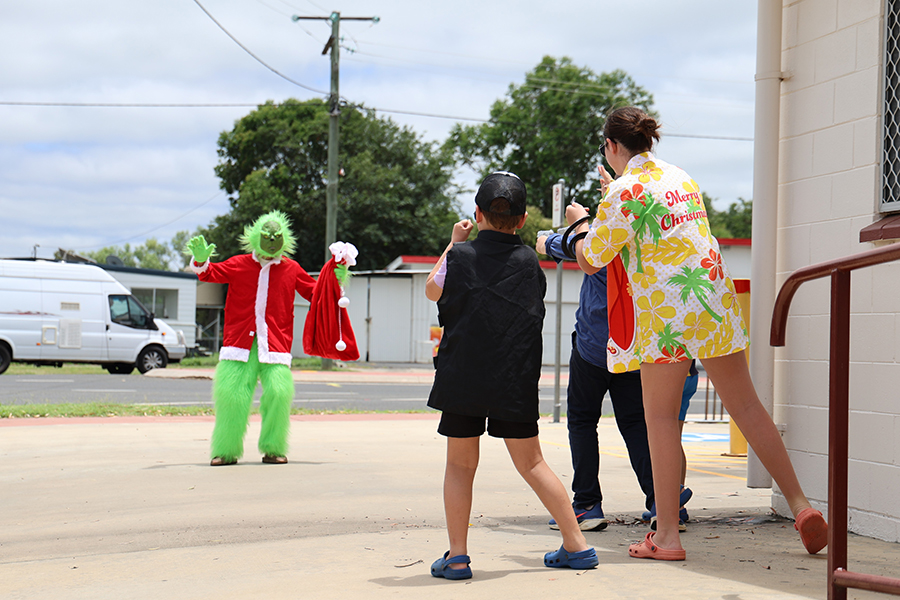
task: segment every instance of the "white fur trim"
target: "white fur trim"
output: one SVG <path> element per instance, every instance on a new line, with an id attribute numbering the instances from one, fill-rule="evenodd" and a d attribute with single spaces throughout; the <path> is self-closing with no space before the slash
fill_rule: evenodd
<path id="1" fill-rule="evenodd" d="M 264 353 L 260 351 L 259 354 L 259 359 L 260 363 L 269 364 L 279 364 L 291 366 L 292 356 L 290 353 L 272 352 L 268 352 Z"/>
<path id="2" fill-rule="evenodd" d="M 249 358 L 249 350 L 237 347 L 223 347 L 220 349 L 219 358 L 221 360 L 230 360 L 244 362 L 248 362 Z"/>
<path id="3" fill-rule="evenodd" d="M 208 270 L 210 262 L 208 258 L 203 264 L 198 266 L 197 262 L 193 260 L 190 261 L 190 267 L 192 271 L 196 274 L 202 273 Z"/>
<path id="4" fill-rule="evenodd" d="M 329 246 L 329 249 L 335 259 L 336 263 L 343 263 L 351 267 L 356 265 L 356 258 L 358 255 L 358 250 L 353 244 L 340 241 L 336 241 Z"/>
<path id="5" fill-rule="evenodd" d="M 258 279 L 255 304 L 255 314 L 257 341 L 259 355 L 262 363 L 262 357 L 269 355 L 268 332 L 268 327 L 265 318 L 267 305 L 270 270 L 272 264 L 278 264 L 273 261 L 266 261 L 262 266 Z"/>

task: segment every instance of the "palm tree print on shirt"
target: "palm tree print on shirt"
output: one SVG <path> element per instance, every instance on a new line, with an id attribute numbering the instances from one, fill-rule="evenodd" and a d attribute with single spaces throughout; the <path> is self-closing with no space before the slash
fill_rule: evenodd
<path id="1" fill-rule="evenodd" d="M 682 285 L 681 296 L 682 302 L 686 304 L 692 292 L 696 298 L 713 319 L 721 324 L 723 318 L 713 311 L 707 303 L 707 295 L 715 290 L 715 286 L 709 279 L 709 270 L 701 267 L 692 269 L 688 266 L 684 266 L 680 275 L 676 275 L 670 278 L 667 283 L 670 285 Z"/>
<path id="2" fill-rule="evenodd" d="M 646 192 L 638 199 L 627 200 L 622 203 L 622 211 L 626 216 L 633 215 L 635 220 L 630 224 L 635 233 L 635 258 L 637 262 L 636 273 L 644 273 L 641 256 L 641 245 L 647 232 L 657 246 L 661 238 L 660 218 L 671 213 L 668 208 L 662 204 L 657 202 L 651 194 Z"/>
<path id="3" fill-rule="evenodd" d="M 658 339 L 657 346 L 664 356 L 664 358 L 657 359 L 656 362 L 678 362 L 693 358 L 690 354 L 686 346 L 676 338 L 683 336 L 682 332 L 677 331 L 673 331 L 671 323 L 666 323 L 662 331 L 658 332 Z"/>

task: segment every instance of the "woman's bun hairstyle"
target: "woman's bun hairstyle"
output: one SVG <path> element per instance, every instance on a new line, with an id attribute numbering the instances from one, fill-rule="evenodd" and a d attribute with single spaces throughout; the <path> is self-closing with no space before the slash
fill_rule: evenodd
<path id="1" fill-rule="evenodd" d="M 604 127 L 604 138 L 623 144 L 630 152 L 639 153 L 651 150 L 654 142 L 660 139 L 660 124 L 652 117 L 637 107 L 629 106 L 614 110 L 608 115 Z"/>

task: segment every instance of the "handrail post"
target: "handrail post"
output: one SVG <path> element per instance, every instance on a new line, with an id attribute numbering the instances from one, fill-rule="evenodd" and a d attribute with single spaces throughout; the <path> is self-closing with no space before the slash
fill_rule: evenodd
<path id="1" fill-rule="evenodd" d="M 850 318 L 850 271 L 857 269 L 900 260 L 900 242 L 850 256 L 804 267 L 791 274 L 781 287 L 775 302 L 770 332 L 771 346 L 784 346 L 789 308 L 793 297 L 799 286 L 805 282 L 831 276 L 831 306 L 829 364 L 829 410 L 828 563 L 827 596 L 829 600 L 846 600 L 849 587 L 900 596 L 900 579 L 896 578 L 851 572 L 847 570 L 849 427 L 849 352 Z"/>
<path id="2" fill-rule="evenodd" d="M 849 270 L 835 269 L 831 274 L 831 303 L 829 367 L 829 450 L 828 517 L 830 525 L 828 529 L 828 600 L 847 600 L 847 588 L 835 585 L 834 578 L 835 569 L 847 569 L 848 493 L 848 466 L 849 372 L 850 316 L 850 286 L 851 274 Z"/>

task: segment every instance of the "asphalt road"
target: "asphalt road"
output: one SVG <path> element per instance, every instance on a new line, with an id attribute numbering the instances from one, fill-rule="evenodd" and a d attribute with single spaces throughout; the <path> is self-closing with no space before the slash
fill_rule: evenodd
<path id="1" fill-rule="evenodd" d="M 207 379 L 166 379 L 145 377 L 135 374 L 126 376 L 110 375 L 49 375 L 0 376 L 0 403 L 9 405 L 18 404 L 50 404 L 94 402 L 183 406 L 203 406 L 212 404 L 212 381 Z M 425 408 L 430 386 L 410 384 L 346 383 L 309 383 L 295 382 L 294 406 L 326 410 L 352 409 L 357 410 L 420 410 Z M 262 390 L 258 385 L 256 395 L 257 402 Z"/>
<path id="2" fill-rule="evenodd" d="M 185 406 L 203 406 L 212 404 L 212 381 L 207 379 L 170 379 L 145 377 L 136 373 L 127 376 L 103 374 L 99 375 L 72 374 L 6 375 L 0 376 L 0 405 L 81 403 L 91 402 Z M 430 385 L 411 383 L 337 383 L 295 382 L 294 406 L 325 411 L 351 410 L 370 411 L 396 411 L 427 410 L 426 402 L 430 391 Z M 544 414 L 552 414 L 554 409 L 554 391 L 552 386 L 542 386 L 540 392 L 540 411 Z M 706 405 L 703 388 L 694 396 L 689 413 L 691 418 L 703 418 Z M 604 413 L 612 413 L 612 405 L 608 398 L 603 407 Z M 563 387 L 561 412 L 565 414 L 565 387 Z M 256 393 L 257 403 L 262 391 L 259 386 Z"/>

